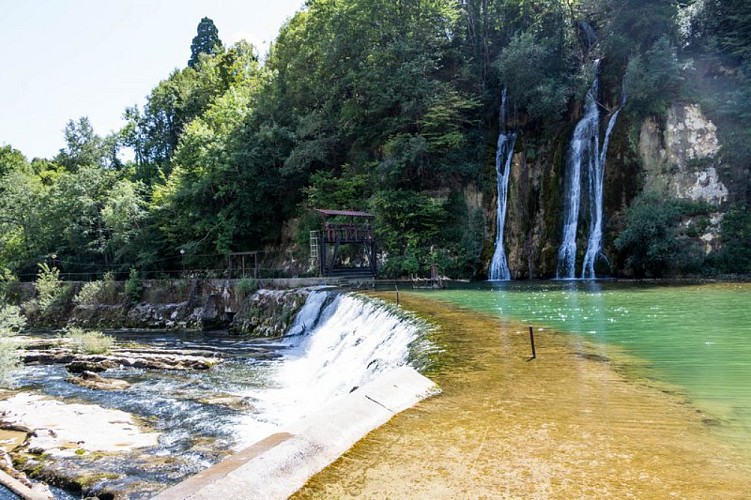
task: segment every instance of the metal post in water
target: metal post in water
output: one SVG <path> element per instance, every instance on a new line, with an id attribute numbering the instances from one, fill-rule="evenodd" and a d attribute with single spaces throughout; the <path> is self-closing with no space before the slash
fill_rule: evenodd
<path id="1" fill-rule="evenodd" d="M 534 339 L 533 326 L 530 325 L 529 328 L 530 339 L 532 355 L 532 359 L 536 359 L 536 354 L 535 343 Z"/>

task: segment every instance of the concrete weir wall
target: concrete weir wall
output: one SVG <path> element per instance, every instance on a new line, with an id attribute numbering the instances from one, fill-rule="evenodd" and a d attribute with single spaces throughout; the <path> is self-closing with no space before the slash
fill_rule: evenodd
<path id="1" fill-rule="evenodd" d="M 371 431 L 387 422 L 394 415 L 437 393 L 439 389 L 433 382 L 409 367 L 402 367 L 385 374 L 376 380 L 329 404 L 316 413 L 242 451 L 160 494 L 156 498 L 162 500 L 188 499 L 245 498 L 283 499 L 288 497 L 304 485 L 308 479 L 335 460 Z"/>

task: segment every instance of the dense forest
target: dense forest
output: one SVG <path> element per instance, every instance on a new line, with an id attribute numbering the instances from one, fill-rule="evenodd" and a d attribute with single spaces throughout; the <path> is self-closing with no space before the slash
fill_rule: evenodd
<path id="1" fill-rule="evenodd" d="M 285 24 L 264 59 L 246 41 L 225 48 L 211 19 L 201 19 L 187 66 L 175 70 L 151 90 L 144 106 L 125 109 L 126 127 L 106 137 L 97 135 L 86 116 L 70 120 L 64 130 L 65 147 L 54 157 L 28 159 L 11 145 L 0 147 L 0 270 L 7 276 L 33 277 L 40 262 L 57 267 L 69 278 L 100 276 L 108 270 L 125 277 L 131 268 L 151 276 L 182 269 L 221 269 L 230 251 L 263 250 L 264 266 L 302 275 L 313 272 L 308 265 L 308 233 L 321 224 L 310 208 L 365 210 L 375 213 L 381 276 L 419 275 L 436 266 L 449 277 L 486 277 L 496 229 L 496 146 L 500 128 L 516 131 L 506 239 L 512 277 L 552 277 L 561 240 L 563 179 L 570 140 L 594 78 L 601 82 L 596 100 L 604 120 L 621 109 L 607 156 L 603 253 L 608 265 L 597 274 L 628 276 L 751 273 L 751 183 L 751 3 L 747 0 L 408 0 L 311 0 Z M 711 163 L 729 192 L 715 203 L 672 196 L 649 179 L 640 150 L 647 124 L 664 130 L 675 103 L 695 104 L 715 126 L 720 148 L 712 158 L 694 158 L 686 168 L 699 170 Z M 718 236 L 709 252 L 702 248 L 702 238 L 714 223 Z M 498 123 L 503 88 L 508 96 L 508 119 Z"/>

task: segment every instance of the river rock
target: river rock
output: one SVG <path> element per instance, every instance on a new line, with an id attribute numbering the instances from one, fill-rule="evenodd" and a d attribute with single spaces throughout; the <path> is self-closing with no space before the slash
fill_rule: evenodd
<path id="1" fill-rule="evenodd" d="M 234 316 L 229 330 L 234 333 L 247 334 L 256 337 L 279 337 L 284 335 L 291 324 L 296 314 L 304 304 L 309 292 L 305 290 L 260 290 L 245 299 Z"/>
<path id="2" fill-rule="evenodd" d="M 84 387 L 97 390 L 124 390 L 130 386 L 129 382 L 119 379 L 105 378 L 94 372 L 88 371 L 83 371 L 79 377 L 71 377 L 70 381 L 75 384 Z"/>
<path id="3" fill-rule="evenodd" d="M 207 370 L 221 362 L 221 358 L 183 354 L 160 354 L 156 352 L 135 352 L 114 350 L 110 355 L 94 355 L 76 354 L 69 350 L 58 349 L 50 351 L 26 351 L 22 357 L 25 364 L 65 364 L 68 371 L 72 373 L 93 372 L 101 372 L 109 369 L 124 368 L 154 369 L 165 370 Z"/>
<path id="4" fill-rule="evenodd" d="M 145 447 L 155 446 L 158 442 L 159 433 L 140 428 L 131 414 L 118 410 L 106 409 L 95 405 L 83 404 L 70 404 L 31 393 L 21 393 L 0 402 L 0 410 L 4 415 L 4 420 L 13 425 L 21 425 L 34 430 L 27 441 L 26 447 L 31 454 L 49 454 L 55 456 L 74 456 L 77 449 L 87 452 L 123 452 Z"/>

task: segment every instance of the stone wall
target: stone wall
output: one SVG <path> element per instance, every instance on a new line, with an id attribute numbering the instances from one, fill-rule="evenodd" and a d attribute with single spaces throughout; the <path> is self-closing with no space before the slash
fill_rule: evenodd
<path id="1" fill-rule="evenodd" d="M 254 290 L 247 288 L 259 283 L 240 280 L 152 280 L 143 282 L 144 289 L 140 302 L 130 303 L 122 293 L 122 283 L 118 284 L 120 299 L 111 303 L 79 304 L 75 302 L 76 291 L 81 287 L 81 283 L 63 283 L 69 290 L 63 299 L 48 311 L 41 312 L 34 305 L 33 284 L 21 284 L 24 300 L 20 303 L 29 320 L 29 326 L 37 328 L 63 328 L 69 326 L 96 329 L 159 329 L 208 330 L 227 329 L 236 334 L 264 337 L 272 337 L 284 335 L 298 311 L 304 303 L 310 288 L 278 289 L 284 283 L 276 282 L 277 289 L 263 288 Z M 296 282 L 290 285 L 300 285 L 304 283 Z"/>

